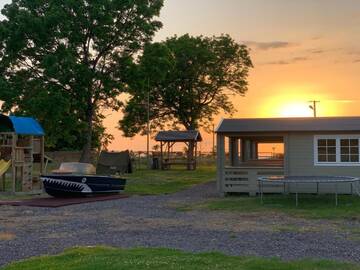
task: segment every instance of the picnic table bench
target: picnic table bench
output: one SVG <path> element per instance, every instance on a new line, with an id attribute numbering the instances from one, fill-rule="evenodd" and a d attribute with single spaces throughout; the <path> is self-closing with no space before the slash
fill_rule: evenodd
<path id="1" fill-rule="evenodd" d="M 196 162 L 195 160 L 189 161 L 185 159 L 177 158 L 179 159 L 164 159 L 162 163 L 162 169 L 167 170 L 165 169 L 170 169 L 172 165 L 186 165 L 190 164 L 193 168 L 195 166 Z"/>

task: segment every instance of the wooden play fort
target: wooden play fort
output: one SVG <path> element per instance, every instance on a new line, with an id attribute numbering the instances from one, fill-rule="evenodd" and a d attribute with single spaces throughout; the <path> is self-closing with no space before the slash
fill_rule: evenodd
<path id="1" fill-rule="evenodd" d="M 33 174 L 34 156 L 37 157 L 40 163 L 39 170 L 39 174 L 43 173 L 44 167 L 44 132 L 41 126 L 35 119 L 28 117 L 21 117 L 0 115 L 0 174 L 1 180 L 0 191 L 5 192 L 5 191 L 18 192 L 28 192 L 33 190 Z M 11 185 L 5 184 L 8 182 L 6 178 L 7 173 L 11 173 Z"/>

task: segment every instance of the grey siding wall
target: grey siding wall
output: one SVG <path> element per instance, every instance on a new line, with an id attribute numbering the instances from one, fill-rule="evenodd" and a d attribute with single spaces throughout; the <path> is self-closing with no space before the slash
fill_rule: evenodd
<path id="1" fill-rule="evenodd" d="M 354 166 L 314 166 L 314 135 L 325 135 L 323 134 L 299 133 L 289 133 L 288 140 L 288 146 L 287 150 L 288 158 L 287 166 L 288 164 L 287 173 L 290 175 L 324 175 L 347 176 L 355 176 L 360 177 L 360 167 Z M 340 189 L 341 193 L 350 193 L 352 187 L 348 184 L 341 184 Z M 323 184 L 322 192 L 330 192 L 334 190 L 334 185 L 330 184 Z M 313 189 L 308 185 L 304 191 L 309 191 Z"/>

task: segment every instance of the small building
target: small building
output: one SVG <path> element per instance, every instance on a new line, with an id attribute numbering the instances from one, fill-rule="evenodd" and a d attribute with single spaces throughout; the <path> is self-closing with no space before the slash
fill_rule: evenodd
<path id="1" fill-rule="evenodd" d="M 197 143 L 202 141 L 202 138 L 200 132 L 195 130 L 188 131 L 161 131 L 156 135 L 155 140 L 160 142 L 160 163 L 161 169 L 169 169 L 173 165 L 186 165 L 187 170 L 195 170 L 197 163 Z M 175 143 L 184 143 L 187 148 L 186 158 L 172 155 L 173 152 L 172 149 Z"/>
<path id="2" fill-rule="evenodd" d="M 97 174 L 102 175 L 112 175 L 128 173 L 132 173 L 133 171 L 130 153 L 127 149 L 126 151 L 117 152 L 113 152 L 101 151 L 100 155 L 97 162 L 96 170 Z"/>
<path id="3" fill-rule="evenodd" d="M 223 119 L 216 129 L 217 137 L 217 190 L 222 194 L 233 192 L 248 193 L 255 196 L 258 191 L 258 178 L 262 176 L 280 175 L 301 176 L 353 176 L 360 177 L 360 117 L 323 117 L 319 118 L 268 118 L 246 119 Z M 283 152 L 270 155 L 262 155 L 258 147 L 263 144 L 276 144 L 282 146 Z M 299 192 L 310 193 L 316 193 L 316 186 L 309 184 L 298 186 Z M 282 192 L 282 186 L 272 185 L 264 188 L 266 193 Z M 352 192 L 350 185 L 340 183 L 339 193 L 347 194 Z M 320 193 L 335 192 L 330 183 L 321 187 Z"/>

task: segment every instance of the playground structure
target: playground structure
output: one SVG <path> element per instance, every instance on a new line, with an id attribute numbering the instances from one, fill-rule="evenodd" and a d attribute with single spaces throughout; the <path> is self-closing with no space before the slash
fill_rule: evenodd
<path id="1" fill-rule="evenodd" d="M 44 132 L 41 126 L 35 119 L 28 117 L 21 117 L 0 115 L 0 176 L 2 179 L 2 185 L 0 185 L 0 190 L 3 192 L 7 191 L 6 178 L 7 171 L 11 170 L 11 184 L 10 189 L 12 193 L 21 192 L 28 192 L 33 191 L 33 173 L 34 155 L 40 156 L 39 157 L 40 166 L 39 171 L 41 175 L 44 170 L 44 161 L 45 157 L 44 150 Z"/>
<path id="2" fill-rule="evenodd" d="M 155 140 L 160 142 L 160 165 L 162 170 L 170 169 L 172 165 L 185 165 L 188 170 L 195 170 L 197 163 L 197 143 L 203 140 L 199 131 L 193 130 L 188 131 L 161 131 L 156 135 Z M 187 147 L 186 159 L 174 155 L 172 150 L 175 143 L 184 143 Z"/>

